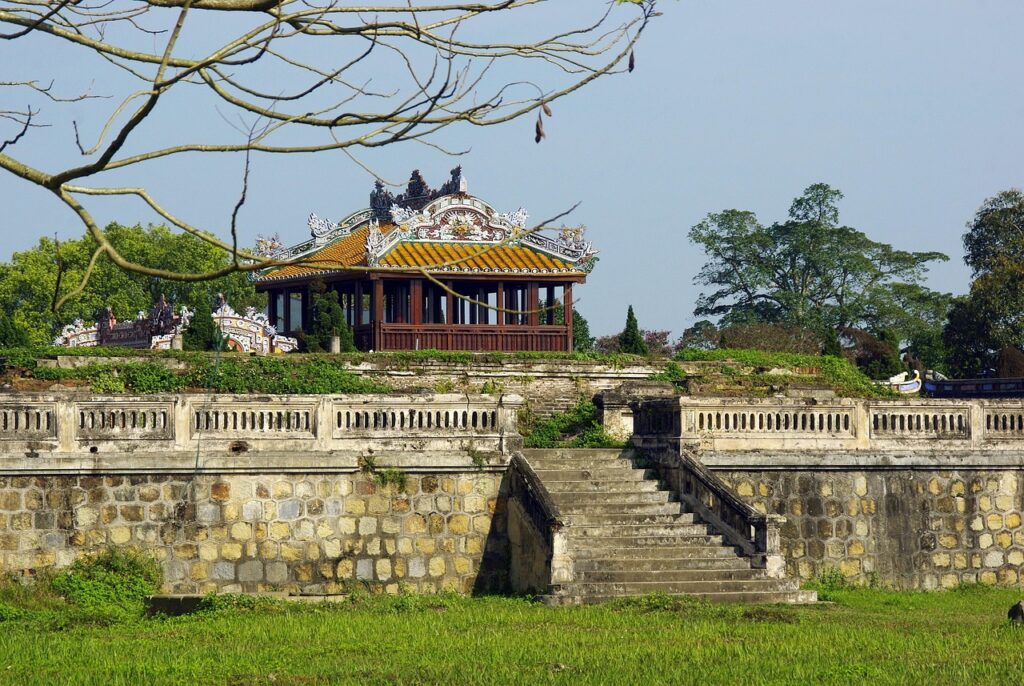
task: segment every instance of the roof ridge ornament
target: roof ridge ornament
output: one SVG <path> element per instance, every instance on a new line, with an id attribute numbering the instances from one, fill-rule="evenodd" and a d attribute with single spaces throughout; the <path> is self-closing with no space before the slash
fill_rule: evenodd
<path id="1" fill-rule="evenodd" d="M 327 242 L 328 237 L 337 225 L 328 220 L 318 217 L 315 213 L 311 213 L 308 220 L 308 225 L 313 239 L 314 245 L 319 246 Z"/>

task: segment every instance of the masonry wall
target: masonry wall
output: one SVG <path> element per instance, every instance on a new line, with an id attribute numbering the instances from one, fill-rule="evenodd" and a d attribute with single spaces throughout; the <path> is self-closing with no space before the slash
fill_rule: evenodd
<path id="1" fill-rule="evenodd" d="M 1021 526 L 1024 471 L 1017 469 L 869 469 L 813 470 L 795 467 L 767 470 L 715 469 L 715 473 L 760 512 L 783 514 L 787 520 L 781 531 L 788 574 L 806 579 L 833 568 L 857 582 L 877 581 L 900 588 L 924 589 L 949 588 L 964 583 L 1015 585 L 1024 580 L 1024 530 Z"/>
<path id="2" fill-rule="evenodd" d="M 417 360 L 409 361 L 383 357 L 351 366 L 360 375 L 387 383 L 397 391 L 411 393 L 426 389 L 437 392 L 512 393 L 522 396 L 528 411 L 540 417 L 567 410 L 583 398 L 592 398 L 601 392 L 616 388 L 625 382 L 646 379 L 661 370 L 662 365 L 638 364 L 620 367 L 584 360 L 562 360 L 550 361 L 513 359 L 489 361 L 481 360 L 468 364 L 438 360 Z"/>
<path id="3" fill-rule="evenodd" d="M 501 471 L 475 471 L 408 474 L 405 488 L 378 485 L 372 476 L 360 473 L 338 474 L 183 475 L 173 474 L 82 476 L 0 476 L 0 569 L 18 574 L 34 574 L 43 569 L 70 564 L 77 556 L 111 545 L 134 546 L 148 551 L 163 564 L 166 591 L 184 593 L 259 591 L 338 592 L 355 582 L 394 593 L 402 585 L 419 592 L 501 590 L 507 587 L 508 549 Z"/>

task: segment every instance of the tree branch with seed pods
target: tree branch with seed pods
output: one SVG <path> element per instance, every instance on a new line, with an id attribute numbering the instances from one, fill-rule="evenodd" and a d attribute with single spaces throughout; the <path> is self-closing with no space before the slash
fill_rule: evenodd
<path id="1" fill-rule="evenodd" d="M 633 70 L 637 43 L 656 12 L 656 0 L 595 0 L 583 4 L 559 27 L 542 21 L 550 0 L 503 0 L 437 3 L 402 0 L 372 5 L 289 0 L 0 0 L 0 49 L 10 51 L 27 40 L 54 46 L 81 59 L 18 67 L 34 73 L 3 74 L 0 91 L 0 170 L 45 190 L 68 209 L 98 246 L 90 264 L 105 258 L 128 272 L 178 281 L 208 281 L 234 273 L 295 264 L 315 264 L 307 257 L 280 261 L 240 249 L 237 228 L 251 170 L 267 155 L 301 155 L 341 150 L 362 167 L 352 152 L 412 141 L 450 153 L 432 139 L 452 125 L 483 127 L 505 124 L 537 112 L 531 136 L 539 143 L 547 134 L 542 118 L 552 116 L 551 104 L 604 77 Z M 230 258 L 224 268 L 190 273 L 134 262 L 119 253 L 94 218 L 91 202 L 103 196 L 135 197 L 173 226 L 223 250 Z M 243 163 L 242 189 L 226 227 L 197 227 L 158 199 L 160 193 L 130 179 L 181 156 L 238 155 Z M 195 117 L 243 122 L 235 133 L 215 135 L 213 140 L 176 139 L 174 127 L 161 126 L 172 96 L 188 100 Z M 62 139 L 70 141 L 65 159 L 29 162 L 35 130 L 42 126 L 67 128 Z M 67 92 L 76 79 L 75 67 L 93 63 L 107 70 L 79 93 Z M 92 269 L 69 292 L 53 294 L 57 309 L 87 285 Z M 527 38 L 499 28 L 517 17 L 528 23 Z M 428 265 L 416 271 L 444 287 L 427 272 L 445 265 Z M 493 249 L 499 245 L 481 245 L 480 253 Z M 528 232 L 548 228 L 545 221 Z"/>

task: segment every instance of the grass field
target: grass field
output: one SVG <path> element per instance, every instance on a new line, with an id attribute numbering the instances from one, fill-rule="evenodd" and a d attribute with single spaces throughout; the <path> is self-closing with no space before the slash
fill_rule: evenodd
<path id="1" fill-rule="evenodd" d="M 61 621 L 58 607 L 34 615 L 0 622 L 0 684 L 361 684 L 394 683 L 451 684 L 783 683 L 1024 684 L 1024 631 L 1008 624 L 1006 609 L 1021 596 L 1021 590 L 969 587 L 944 593 L 899 593 L 874 590 L 846 590 L 823 594 L 832 602 L 802 607 L 715 606 L 654 595 L 606 606 L 550 608 L 523 599 L 358 595 L 345 604 L 301 605 L 275 601 L 247 608 L 234 606 L 251 600 L 220 599 L 208 610 L 192 616 L 119 621 L 106 625 Z"/>

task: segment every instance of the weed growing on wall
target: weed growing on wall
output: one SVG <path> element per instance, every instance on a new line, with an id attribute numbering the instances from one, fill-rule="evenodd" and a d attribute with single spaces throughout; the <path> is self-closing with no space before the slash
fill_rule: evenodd
<path id="1" fill-rule="evenodd" d="M 188 367 L 183 370 L 171 369 L 159 363 L 147 361 L 91 364 L 70 368 L 36 366 L 34 359 L 29 367 L 22 367 L 32 378 L 57 382 L 74 381 L 86 383 L 95 393 L 125 393 L 145 394 L 182 392 L 190 389 L 225 393 L 338 394 L 388 393 L 392 389 L 385 384 L 362 377 L 348 370 L 343 363 L 333 357 L 227 357 L 220 359 L 215 356 L 194 355 L 187 359 Z"/>
<path id="2" fill-rule="evenodd" d="M 520 428 L 526 448 L 620 448 L 625 446 L 625 442 L 616 439 L 607 434 L 600 420 L 600 415 L 594 403 L 589 400 L 583 400 L 567 412 L 557 414 L 541 420 L 533 420 L 527 413 L 521 413 L 520 420 L 527 420 Z"/>
<path id="3" fill-rule="evenodd" d="M 840 395 L 855 397 L 890 397 L 893 393 L 885 388 L 874 384 L 871 380 L 845 358 L 826 355 L 822 356 L 740 349 L 718 349 L 714 350 L 686 349 L 679 352 L 674 359 L 681 361 L 716 361 L 730 363 L 722 366 L 720 372 L 724 374 L 740 374 L 735 364 L 764 369 L 781 368 L 785 369 L 802 368 L 818 370 L 817 376 L 824 382 L 834 387 Z"/>
<path id="4" fill-rule="evenodd" d="M 407 482 L 407 476 L 405 472 L 397 468 L 390 467 L 374 471 L 374 479 L 378 485 L 384 487 L 393 486 L 399 491 L 404 490 Z"/>
<path id="5" fill-rule="evenodd" d="M 678 388 L 684 387 L 688 375 L 677 362 L 669 362 L 662 371 L 654 374 L 649 377 L 652 380 L 669 382 Z"/>

